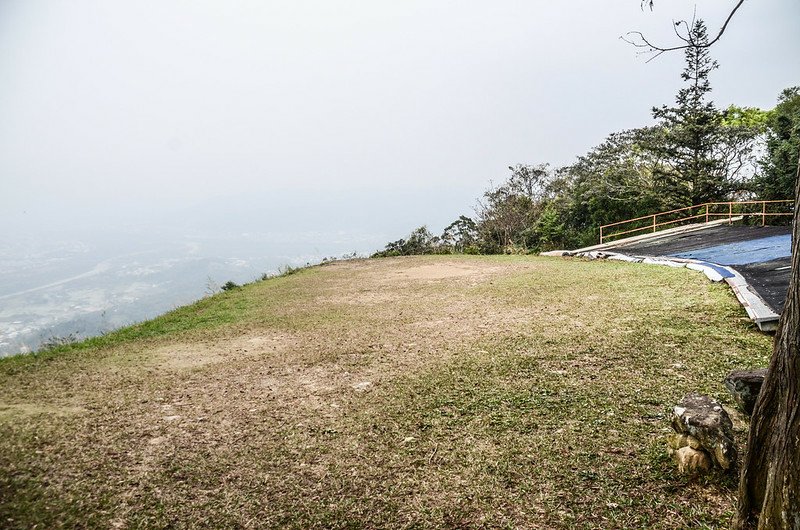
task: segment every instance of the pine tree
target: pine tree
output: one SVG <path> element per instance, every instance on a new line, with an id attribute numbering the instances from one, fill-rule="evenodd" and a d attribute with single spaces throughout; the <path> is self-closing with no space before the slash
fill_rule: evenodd
<path id="1" fill-rule="evenodd" d="M 708 42 L 705 24 L 702 20 L 697 20 L 691 30 L 691 41 L 698 44 L 685 49 L 686 66 L 681 76 L 686 85 L 680 89 L 676 97 L 676 107 L 653 107 L 653 115 L 659 122 L 663 135 L 654 148 L 665 163 L 655 175 L 657 185 L 672 207 L 686 206 L 724 199 L 727 193 L 726 178 L 723 165 L 714 156 L 714 147 L 720 140 L 722 129 L 722 114 L 707 97 L 711 90 L 708 74 L 718 67 L 718 63 L 710 58 L 708 47 L 702 46 Z"/>

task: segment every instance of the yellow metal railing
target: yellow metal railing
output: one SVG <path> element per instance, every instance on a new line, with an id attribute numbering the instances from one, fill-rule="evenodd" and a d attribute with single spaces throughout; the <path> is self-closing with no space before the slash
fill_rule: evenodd
<path id="1" fill-rule="evenodd" d="M 667 226 L 690 222 L 708 222 L 722 218 L 727 218 L 730 224 L 734 217 L 756 216 L 761 218 L 762 226 L 770 216 L 793 216 L 793 200 L 772 200 L 770 201 L 743 201 L 711 202 L 658 213 L 617 222 L 604 225 L 600 227 L 600 243 L 619 236 L 644 232 L 653 233 Z M 617 227 L 609 234 L 609 228 Z"/>

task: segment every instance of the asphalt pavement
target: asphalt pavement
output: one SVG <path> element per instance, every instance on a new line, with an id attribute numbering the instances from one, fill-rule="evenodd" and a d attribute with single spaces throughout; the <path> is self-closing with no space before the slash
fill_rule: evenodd
<path id="1" fill-rule="evenodd" d="M 763 300 L 779 315 L 782 311 L 788 289 L 791 258 L 791 226 L 752 226 L 722 225 L 690 232 L 671 235 L 659 238 L 611 245 L 607 250 L 634 256 L 668 257 L 689 258 L 729 267 L 740 273 Z"/>

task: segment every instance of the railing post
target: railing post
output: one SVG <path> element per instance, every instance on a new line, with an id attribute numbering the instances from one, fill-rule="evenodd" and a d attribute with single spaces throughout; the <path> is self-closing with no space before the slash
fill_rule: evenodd
<path id="1" fill-rule="evenodd" d="M 704 222 L 708 223 L 709 221 L 709 205 L 710 204 L 706 203 L 705 208 L 705 217 L 706 221 Z"/>
<path id="2" fill-rule="evenodd" d="M 732 223 L 732 202 L 729 202 L 729 225 L 733 224 Z"/>
<path id="3" fill-rule="evenodd" d="M 657 232 L 656 231 L 656 214 L 654 214 L 653 217 L 653 233 Z"/>
<path id="4" fill-rule="evenodd" d="M 602 245 L 603 241 L 603 226 L 601 226 L 600 229 L 600 242 Z"/>
<path id="5" fill-rule="evenodd" d="M 765 226 L 766 210 L 766 202 L 764 201 L 762 201 L 762 227 Z"/>

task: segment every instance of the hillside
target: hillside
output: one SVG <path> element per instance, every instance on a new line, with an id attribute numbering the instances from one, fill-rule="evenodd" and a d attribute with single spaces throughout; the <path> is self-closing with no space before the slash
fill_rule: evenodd
<path id="1" fill-rule="evenodd" d="M 61 351 L 0 361 L 0 518 L 7 527 L 263 527 L 412 527 L 635 528 L 728 527 L 736 492 L 733 482 L 694 481 L 677 475 L 663 450 L 669 408 L 694 389 L 730 402 L 721 381 L 730 369 L 766 365 L 771 339 L 755 331 L 729 290 L 685 269 L 532 257 L 435 256 L 340 262 L 257 283 L 209 298 L 145 323 Z"/>

